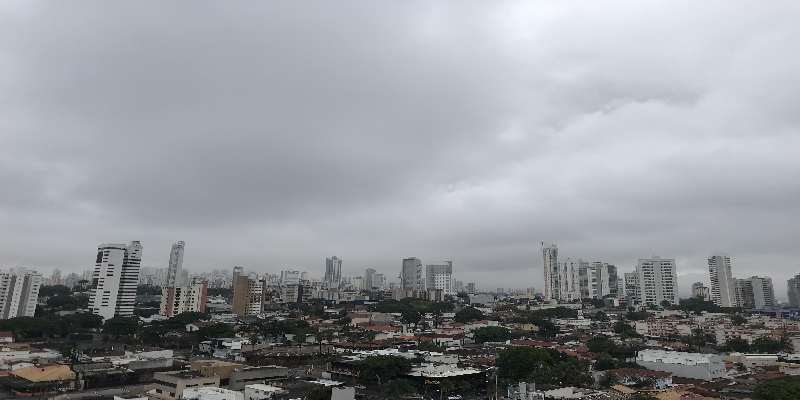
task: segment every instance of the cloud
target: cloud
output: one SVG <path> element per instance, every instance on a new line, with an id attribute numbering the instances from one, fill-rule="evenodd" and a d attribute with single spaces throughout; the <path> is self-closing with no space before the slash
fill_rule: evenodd
<path id="1" fill-rule="evenodd" d="M 80 271 L 90 266 L 96 244 L 141 239 L 145 247 L 143 266 L 165 266 L 171 242 L 187 241 L 186 262 L 196 271 L 240 265 L 260 273 L 299 268 L 321 276 L 324 258 L 337 254 L 351 276 L 371 267 L 393 277 L 403 257 L 416 256 L 425 261 L 453 260 L 457 279 L 492 287 L 542 287 L 539 241 L 557 242 L 565 256 L 610 262 L 629 272 L 638 259 L 654 254 L 677 259 L 682 294 L 687 295 L 694 280 L 707 281 L 705 258 L 716 251 L 730 252 L 736 276 L 769 275 L 782 295 L 785 279 L 797 273 L 798 166 L 798 73 L 795 67 L 798 7 L 793 1 L 762 4 L 603 3 L 535 4 L 524 2 L 479 3 L 461 2 L 293 4 L 86 3 L 72 4 L 26 3 L 3 4 L 0 27 L 0 222 L 5 228 L 0 244 L 0 265 Z"/>

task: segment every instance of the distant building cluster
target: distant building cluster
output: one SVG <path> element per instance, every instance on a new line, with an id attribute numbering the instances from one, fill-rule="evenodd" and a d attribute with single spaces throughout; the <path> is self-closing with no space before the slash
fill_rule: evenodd
<path id="1" fill-rule="evenodd" d="M 711 256 L 708 260 L 708 265 L 711 284 L 710 293 L 710 300 L 720 307 L 741 307 L 747 309 L 762 309 L 777 306 L 771 278 L 754 276 L 744 279 L 733 279 L 729 254 L 719 253 Z"/>

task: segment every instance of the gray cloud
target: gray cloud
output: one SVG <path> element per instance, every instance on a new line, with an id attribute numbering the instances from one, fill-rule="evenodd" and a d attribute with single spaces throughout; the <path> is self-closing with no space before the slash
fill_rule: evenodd
<path id="1" fill-rule="evenodd" d="M 800 9 L 794 2 L 748 3 L 587 3 L 553 4 L 456 2 L 381 4 L 363 2 L 315 3 L 16 3 L 0 5 L 0 225 L 0 267 L 24 264 L 42 269 L 83 270 L 92 264 L 92 248 L 101 242 L 143 240 L 145 265 L 164 266 L 172 242 L 187 241 L 186 263 L 195 271 L 239 265 L 262 273 L 297 267 L 321 275 L 323 258 L 336 254 L 353 276 L 370 267 L 394 276 L 402 258 L 414 255 L 426 261 L 453 259 L 457 277 L 485 288 L 542 286 L 538 241 L 556 241 L 565 256 L 611 262 L 626 270 L 651 253 L 677 258 L 683 294 L 693 281 L 708 281 L 704 258 L 719 250 L 731 253 L 735 276 L 770 275 L 781 295 L 787 278 L 798 272 L 798 125 L 797 19 Z"/>

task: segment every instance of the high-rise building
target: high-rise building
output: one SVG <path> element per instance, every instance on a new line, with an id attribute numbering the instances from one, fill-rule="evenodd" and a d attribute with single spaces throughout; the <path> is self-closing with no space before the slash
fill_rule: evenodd
<path id="1" fill-rule="evenodd" d="M 705 286 L 702 282 L 697 282 L 692 285 L 692 297 L 701 299 L 704 301 L 710 301 L 710 292 L 709 288 Z"/>
<path id="2" fill-rule="evenodd" d="M 139 241 L 132 241 L 129 245 L 119 244 L 104 244 L 99 246 L 97 254 L 90 292 L 89 308 L 94 314 L 102 316 L 104 320 L 117 316 L 127 316 L 132 315 L 135 304 L 138 278 L 143 248 Z"/>
<path id="3" fill-rule="evenodd" d="M 711 256 L 708 260 L 708 265 L 711 284 L 710 291 L 711 299 L 717 306 L 724 307 L 738 307 L 735 290 L 735 282 L 732 273 L 729 256 L 723 253 L 719 253 Z"/>
<path id="4" fill-rule="evenodd" d="M 301 272 L 293 270 L 286 270 L 281 272 L 281 285 L 299 285 L 301 278 Z"/>
<path id="5" fill-rule="evenodd" d="M 800 274 L 799 274 L 792 278 L 787 281 L 788 286 L 787 291 L 788 296 L 790 305 L 792 308 L 796 308 L 800 307 Z"/>
<path id="6" fill-rule="evenodd" d="M 202 281 L 202 282 L 187 286 L 180 286 L 166 287 L 162 288 L 162 292 L 160 314 L 166 316 L 171 317 L 186 312 L 204 312 L 205 310 L 207 287 L 208 289 L 208 281 Z"/>
<path id="7" fill-rule="evenodd" d="M 445 261 L 442 263 L 426 264 L 426 281 L 427 285 L 426 289 L 438 289 L 443 290 L 444 295 L 449 295 L 453 294 L 452 285 L 452 261 Z"/>
<path id="8" fill-rule="evenodd" d="M 35 314 L 39 291 L 42 284 L 43 279 L 41 274 L 35 271 L 30 271 L 23 267 L 20 267 L 7 271 L 0 272 L 0 319 L 6 319 L 25 316 L 33 317 Z"/>
<path id="9" fill-rule="evenodd" d="M 674 259 L 662 259 L 658 256 L 654 256 L 650 259 L 639 259 L 637 268 L 639 289 L 638 288 L 639 299 L 639 304 L 646 305 L 660 305 L 665 300 L 672 304 L 677 304 L 679 300 L 677 285 L 677 279 L 676 268 Z"/>
<path id="10" fill-rule="evenodd" d="M 183 259 L 185 244 L 182 240 L 172 245 L 167 271 L 166 284 L 167 287 L 181 286 L 183 284 L 181 270 Z"/>
<path id="11" fill-rule="evenodd" d="M 235 285 L 239 277 L 244 275 L 243 271 L 243 267 L 234 266 L 232 272 L 232 281 L 234 285 Z"/>
<path id="12" fill-rule="evenodd" d="M 375 285 L 373 281 L 374 276 L 376 272 L 376 270 L 370 268 L 366 270 L 365 271 L 363 279 L 364 289 L 370 291 L 374 289 Z"/>
<path id="13" fill-rule="evenodd" d="M 558 263 L 557 273 L 559 300 L 566 301 L 581 299 L 580 290 L 580 262 L 574 262 L 568 257 L 566 261 Z"/>
<path id="14" fill-rule="evenodd" d="M 767 277 L 762 277 L 754 276 L 746 279 L 736 279 L 735 288 L 735 292 L 738 306 L 747 309 L 763 309 L 766 307 L 772 307 L 777 305 L 774 295 L 774 292 L 771 278 Z"/>
<path id="15" fill-rule="evenodd" d="M 384 274 L 380 273 L 375 273 L 372 277 L 372 286 L 374 290 L 386 290 L 386 278 Z"/>
<path id="16" fill-rule="evenodd" d="M 466 290 L 468 294 L 472 294 L 476 293 L 475 284 L 475 283 L 468 282 L 467 285 Z"/>
<path id="17" fill-rule="evenodd" d="M 335 255 L 331 258 L 326 258 L 326 268 L 325 272 L 324 281 L 326 283 L 333 288 L 338 288 L 341 283 L 341 272 L 342 260 L 337 258 Z"/>
<path id="18" fill-rule="evenodd" d="M 541 241 L 540 248 L 542 254 L 543 266 L 544 290 L 544 300 L 557 299 L 560 297 L 559 289 L 558 270 L 558 249 L 556 244 Z"/>
<path id="19" fill-rule="evenodd" d="M 422 290 L 425 289 L 424 279 L 421 260 L 414 257 L 411 257 L 403 260 L 400 278 L 402 289 Z"/>
<path id="20" fill-rule="evenodd" d="M 625 287 L 625 295 L 629 305 L 633 305 L 639 301 L 640 296 L 639 278 L 639 274 L 635 271 L 631 273 L 624 273 Z"/>
<path id="21" fill-rule="evenodd" d="M 238 316 L 251 315 L 257 315 L 262 313 L 264 297 L 266 286 L 262 280 L 257 276 L 238 276 L 235 282 L 234 289 L 234 298 L 232 312 Z"/>

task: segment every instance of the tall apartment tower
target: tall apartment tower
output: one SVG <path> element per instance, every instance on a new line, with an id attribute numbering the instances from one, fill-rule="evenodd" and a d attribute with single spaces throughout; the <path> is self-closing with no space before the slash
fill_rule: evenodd
<path id="1" fill-rule="evenodd" d="M 788 285 L 787 290 L 788 297 L 789 299 L 790 307 L 795 308 L 800 307 L 800 273 L 794 277 L 789 279 L 787 282 Z"/>
<path id="2" fill-rule="evenodd" d="M 677 279 L 676 268 L 674 259 L 662 259 L 658 256 L 654 256 L 650 259 L 639 259 L 637 269 L 639 289 L 639 303 L 643 305 L 659 305 L 665 300 L 672 304 L 677 304 L 679 300 L 677 285 Z"/>
<path id="3" fill-rule="evenodd" d="M 767 277 L 762 277 L 755 276 L 745 279 L 736 279 L 735 289 L 738 306 L 747 309 L 763 309 L 766 307 L 772 307 L 777 305 L 774 295 L 774 292 L 771 278 Z"/>
<path id="4" fill-rule="evenodd" d="M 167 272 L 166 282 L 165 286 L 168 287 L 180 286 L 184 283 L 182 281 L 181 269 L 182 267 L 185 244 L 182 240 L 172 245 Z"/>
<path id="5" fill-rule="evenodd" d="M 554 299 L 560 298 L 558 272 L 558 249 L 556 244 L 541 241 L 540 248 L 542 254 L 543 266 L 544 290 L 543 296 L 545 300 Z"/>
<path id="6" fill-rule="evenodd" d="M 730 259 L 728 255 L 723 253 L 713 254 L 708 260 L 708 265 L 711 284 L 710 292 L 712 301 L 718 306 L 723 307 L 738 307 L 735 290 L 735 281 L 733 277 L 730 263 Z"/>
<path id="7" fill-rule="evenodd" d="M 697 282 L 692 285 L 692 297 L 701 299 L 704 301 L 709 301 L 710 297 L 710 292 L 709 288 L 704 286 L 703 282 Z"/>
<path id="8" fill-rule="evenodd" d="M 629 305 L 633 305 L 638 302 L 641 295 L 640 293 L 639 276 L 638 272 L 635 271 L 631 273 L 624 273 L 624 279 L 625 295 Z"/>
<path id="9" fill-rule="evenodd" d="M 261 314 L 263 310 L 264 297 L 266 286 L 264 282 L 256 276 L 251 277 L 247 276 L 238 276 L 234 286 L 234 298 L 232 312 L 238 316 L 253 315 Z"/>
<path id="10" fill-rule="evenodd" d="M 325 283 L 329 284 L 330 287 L 334 288 L 338 288 L 341 283 L 341 270 L 342 260 L 337 258 L 335 255 L 331 258 L 326 258 L 326 267 L 324 279 Z"/>
<path id="11" fill-rule="evenodd" d="M 39 291 L 43 281 L 42 275 L 35 271 L 29 271 L 23 267 L 19 267 L 6 272 L 0 272 L 0 319 L 7 319 L 16 317 L 27 316 L 34 317 Z"/>
<path id="12" fill-rule="evenodd" d="M 400 277 L 402 289 L 421 290 L 425 289 L 424 279 L 421 260 L 414 257 L 409 257 L 411 258 L 403 259 L 401 273 Z"/>
<path id="13" fill-rule="evenodd" d="M 234 285 L 234 287 L 236 283 L 238 278 L 239 277 L 244 275 L 243 271 L 243 267 L 235 266 L 234 265 L 232 272 L 232 281 Z"/>
<path id="14" fill-rule="evenodd" d="M 119 244 L 103 244 L 98 247 L 95 268 L 93 274 L 90 292 L 89 308 L 94 314 L 102 316 L 104 320 L 117 316 L 127 316 L 132 315 L 135 304 L 138 278 L 143 248 L 139 241 L 132 241 L 129 245 Z"/>
<path id="15" fill-rule="evenodd" d="M 206 297 L 208 285 L 208 281 L 203 281 L 186 286 L 180 286 L 166 287 L 162 288 L 162 294 L 160 308 L 160 315 L 171 317 L 186 312 L 205 312 Z"/>
<path id="16" fill-rule="evenodd" d="M 441 289 L 445 295 L 449 295 L 453 294 L 452 281 L 452 261 L 445 261 L 442 263 L 426 264 L 426 279 L 427 289 Z"/>
<path id="17" fill-rule="evenodd" d="M 376 273 L 375 269 L 370 268 L 366 270 L 365 271 L 363 278 L 363 284 L 364 290 L 372 291 L 375 286 L 374 277 Z"/>
<path id="18" fill-rule="evenodd" d="M 558 263 L 557 275 L 559 288 L 558 290 L 559 296 L 559 300 L 568 301 L 582 298 L 580 292 L 580 260 L 574 263 L 571 259 L 567 258 L 566 261 Z"/>

